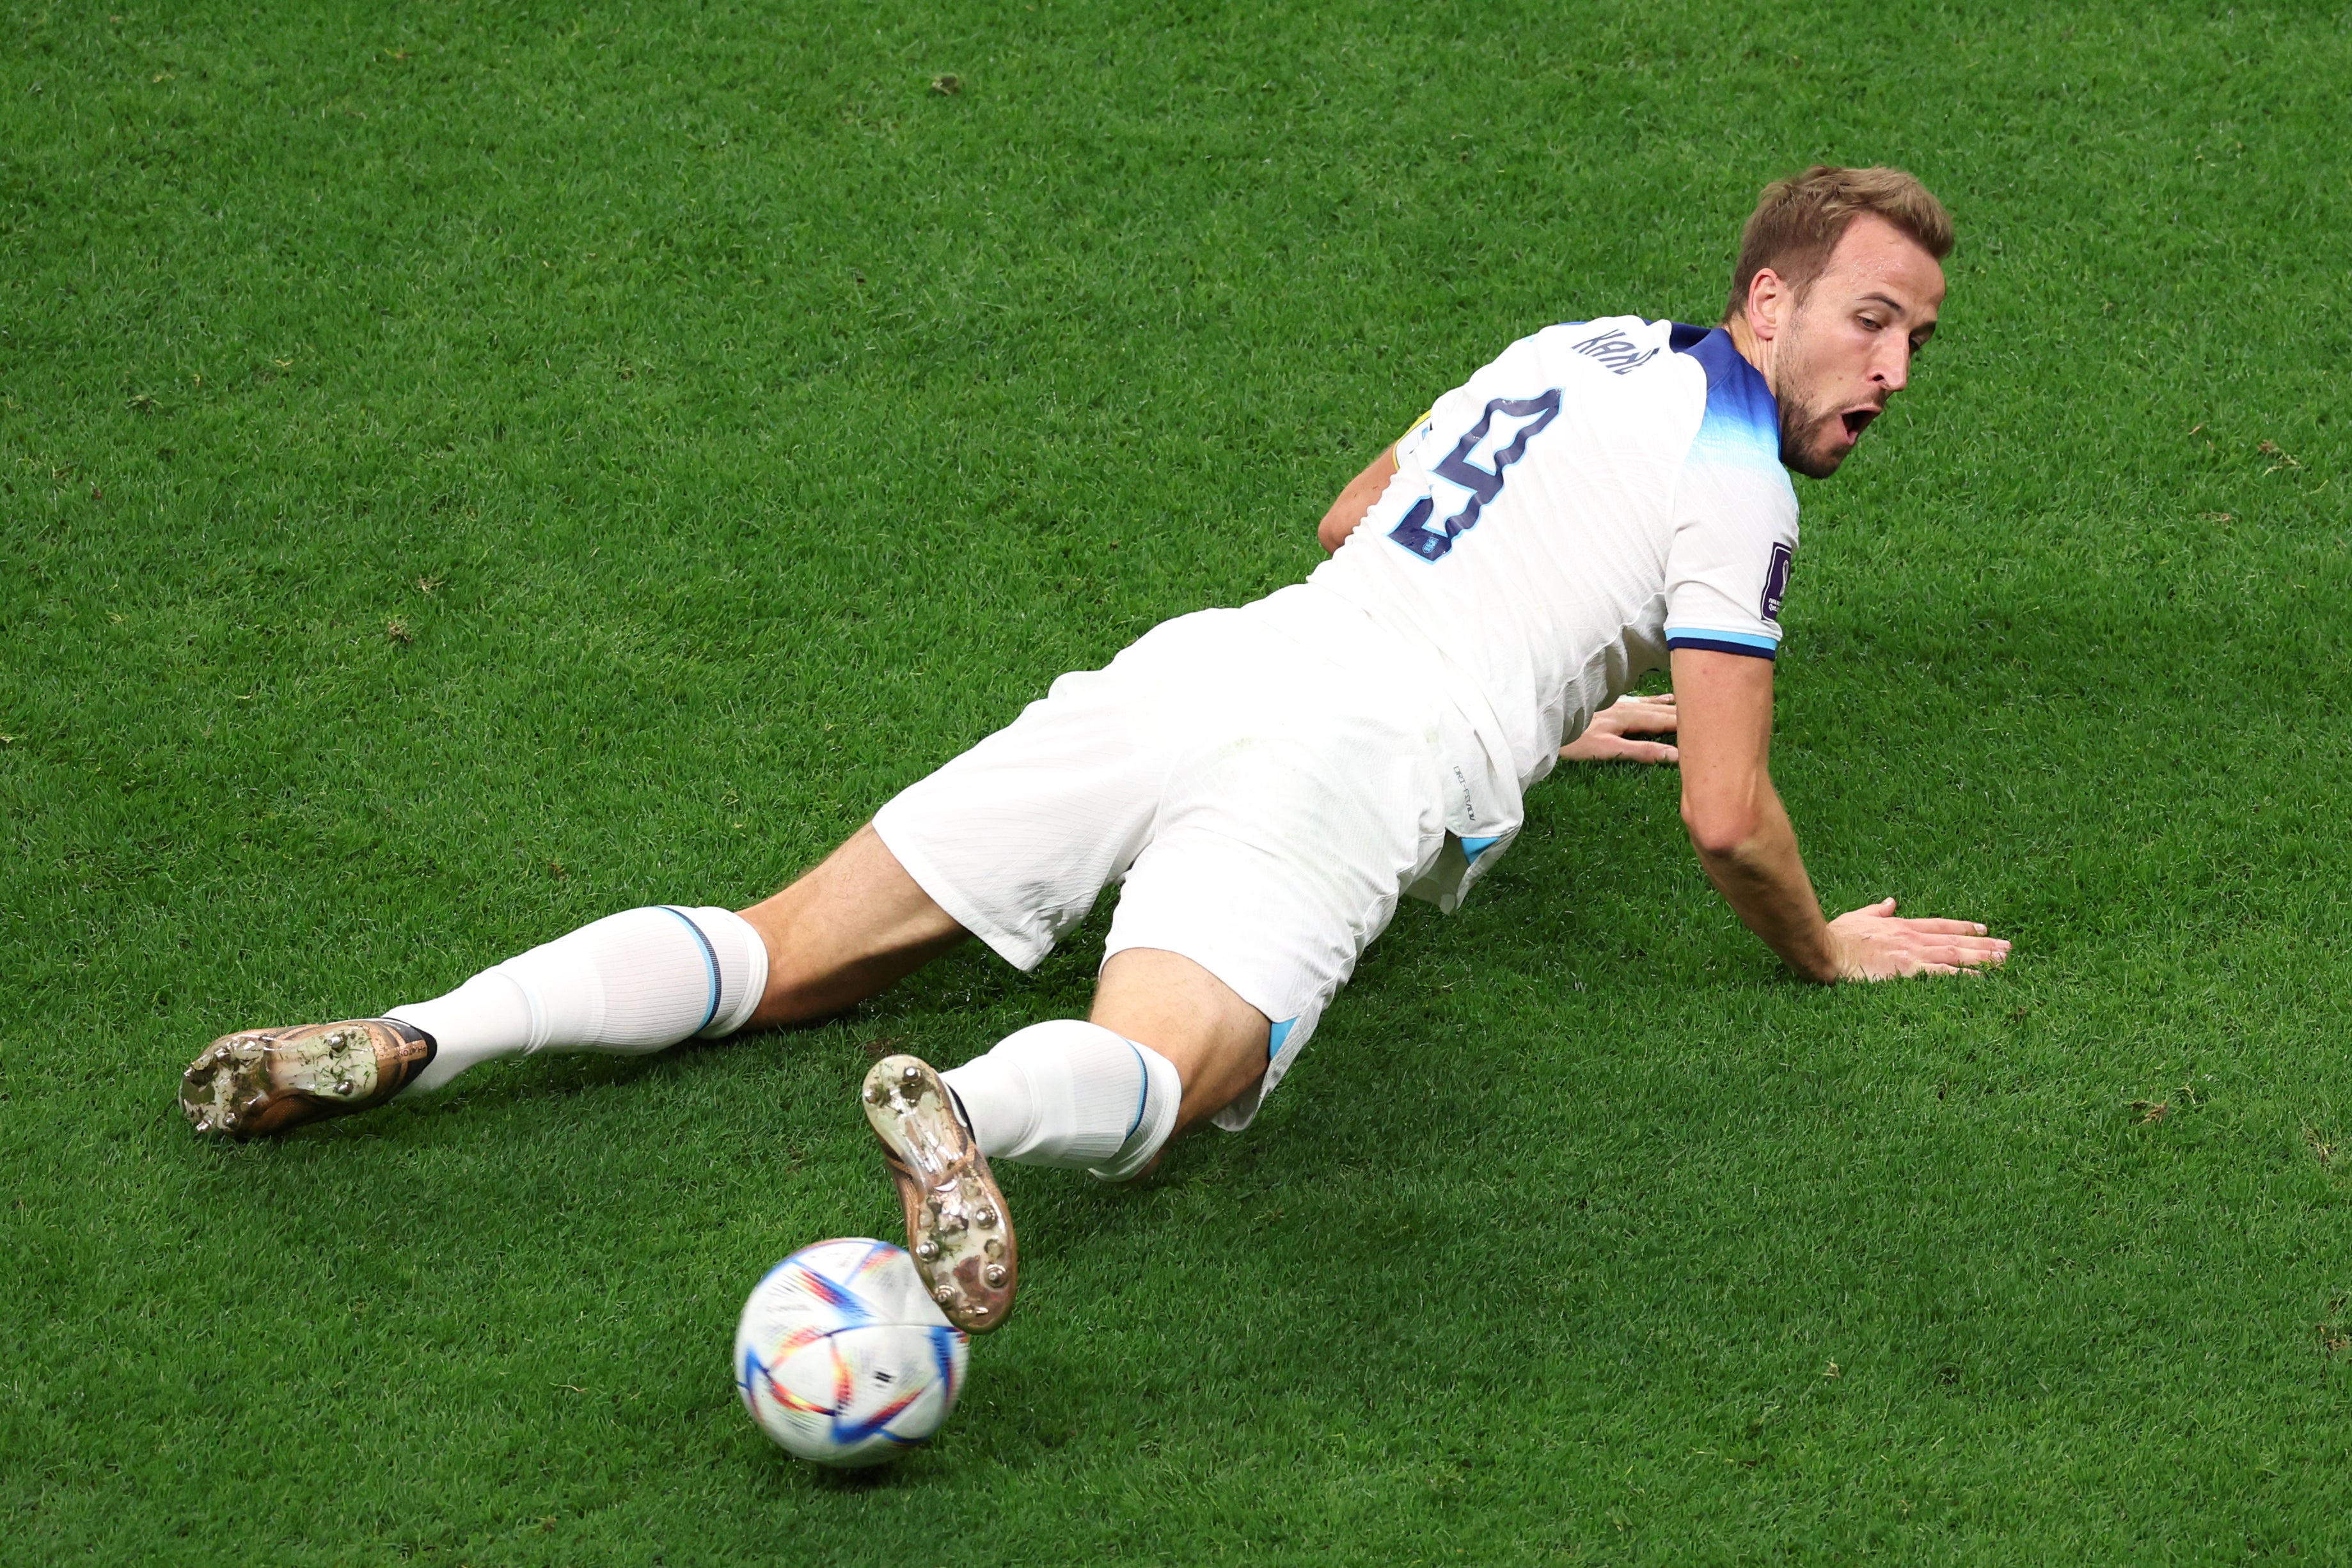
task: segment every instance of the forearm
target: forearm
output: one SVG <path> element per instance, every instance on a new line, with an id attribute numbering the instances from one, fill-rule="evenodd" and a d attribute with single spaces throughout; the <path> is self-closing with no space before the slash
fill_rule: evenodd
<path id="1" fill-rule="evenodd" d="M 1318 526 L 1318 542 L 1327 553 L 1336 552 L 1360 523 L 1398 470 L 1393 443 L 1347 485 Z"/>
<path id="2" fill-rule="evenodd" d="M 1693 838 L 1706 875 L 1748 927 L 1802 977 L 1825 984 L 1840 979 L 1830 932 L 1800 854 L 1793 828 L 1776 793 L 1767 785 L 1756 803 L 1753 829 L 1735 841 L 1714 843 Z"/>
<path id="3" fill-rule="evenodd" d="M 2004 961 L 2010 944 L 1990 936 L 1981 924 L 1944 919 L 1895 918 L 1893 897 L 1825 922 L 1800 854 L 1793 828 L 1770 780 L 1768 766 L 1773 666 L 1770 661 L 1714 650 L 1685 648 L 1672 652 L 1683 788 L 1682 819 L 1710 879 L 1748 927 L 1801 975 L 1821 983 L 1969 972 Z"/>

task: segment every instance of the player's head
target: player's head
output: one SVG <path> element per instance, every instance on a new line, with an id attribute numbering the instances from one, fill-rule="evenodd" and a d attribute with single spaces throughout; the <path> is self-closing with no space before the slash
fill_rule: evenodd
<path id="1" fill-rule="evenodd" d="M 1745 226 L 1725 319 L 1766 375 L 1780 406 L 1782 463 L 1799 473 L 1822 478 L 1834 472 L 1892 394 L 1906 384 L 1911 357 L 1932 332 L 1946 289 L 1940 261 L 1953 247 L 1952 222 L 1937 199 L 1915 177 L 1900 169 L 1817 166 L 1768 186 Z"/>

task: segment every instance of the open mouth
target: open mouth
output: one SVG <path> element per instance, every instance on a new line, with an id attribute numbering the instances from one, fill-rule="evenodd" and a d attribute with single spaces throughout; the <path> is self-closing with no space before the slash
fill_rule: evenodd
<path id="1" fill-rule="evenodd" d="M 1873 408 L 1845 411 L 1841 416 L 1849 442 L 1858 441 L 1859 437 L 1871 423 L 1877 417 L 1880 411 Z"/>

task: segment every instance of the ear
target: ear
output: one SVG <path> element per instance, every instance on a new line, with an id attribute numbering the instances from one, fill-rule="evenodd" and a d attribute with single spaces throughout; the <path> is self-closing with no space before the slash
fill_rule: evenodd
<path id="1" fill-rule="evenodd" d="M 1751 279 L 1744 311 L 1748 327 L 1758 340 L 1766 341 L 1775 339 L 1786 324 L 1795 300 L 1794 291 L 1772 268 L 1766 267 L 1758 269 Z"/>

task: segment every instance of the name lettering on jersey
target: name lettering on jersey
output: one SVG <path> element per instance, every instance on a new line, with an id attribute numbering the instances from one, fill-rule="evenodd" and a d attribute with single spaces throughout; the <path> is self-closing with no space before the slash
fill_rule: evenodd
<path id="1" fill-rule="evenodd" d="M 1431 524 L 1436 507 L 1433 497 L 1419 499 L 1388 537 L 1424 560 L 1434 562 L 1450 551 L 1457 536 L 1475 526 L 1484 507 L 1493 501 L 1505 486 L 1505 471 L 1525 455 L 1528 441 L 1557 417 L 1562 398 L 1559 389 L 1551 389 L 1532 399 L 1494 399 L 1487 403 L 1480 420 L 1432 470 L 1433 475 L 1470 492 L 1467 503 L 1441 524 Z M 1482 469 L 1472 461 L 1483 449 L 1493 467 Z"/>
<path id="2" fill-rule="evenodd" d="M 1572 351 L 1593 358 L 1615 374 L 1622 375 L 1654 357 L 1660 350 L 1655 345 L 1645 350 L 1620 329 L 1612 329 L 1570 346 Z"/>
<path id="3" fill-rule="evenodd" d="M 1788 586 L 1793 560 L 1793 550 L 1788 543 L 1776 541 L 1773 545 L 1763 590 L 1759 613 L 1761 619 L 1769 622 L 1777 621 Z"/>

